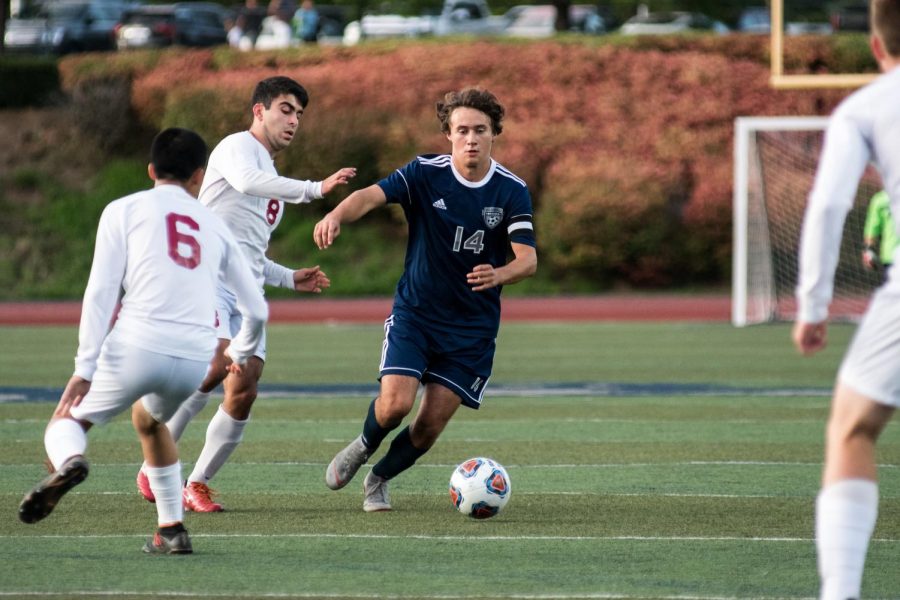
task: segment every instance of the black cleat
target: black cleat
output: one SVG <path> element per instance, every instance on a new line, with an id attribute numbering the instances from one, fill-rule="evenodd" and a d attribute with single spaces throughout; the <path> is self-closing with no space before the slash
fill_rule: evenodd
<path id="1" fill-rule="evenodd" d="M 79 455 L 71 458 L 64 463 L 59 470 L 52 473 L 33 488 L 24 498 L 19 507 L 18 514 L 21 521 L 25 523 L 36 523 L 49 515 L 63 496 L 71 489 L 85 480 L 89 471 L 88 463 L 84 457 Z"/>
<path id="2" fill-rule="evenodd" d="M 190 538 L 186 530 L 182 530 L 171 537 L 167 537 L 157 531 L 152 538 L 148 539 L 143 548 L 144 552 L 150 554 L 190 554 L 193 552 Z"/>

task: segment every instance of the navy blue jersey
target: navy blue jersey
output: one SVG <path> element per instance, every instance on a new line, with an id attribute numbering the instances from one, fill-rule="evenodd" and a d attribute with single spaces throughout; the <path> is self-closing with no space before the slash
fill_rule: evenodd
<path id="1" fill-rule="evenodd" d="M 483 337 L 497 336 L 500 316 L 500 286 L 485 291 L 473 292 L 465 277 L 477 264 L 506 265 L 510 241 L 535 246 L 531 198 L 524 182 L 493 159 L 486 178 L 479 182 L 468 182 L 452 167 L 451 155 L 423 155 L 379 182 L 388 202 L 401 204 L 408 222 L 409 233 L 404 272 L 398 284 L 394 302 L 395 311 L 410 311 L 433 327 L 449 333 Z"/>

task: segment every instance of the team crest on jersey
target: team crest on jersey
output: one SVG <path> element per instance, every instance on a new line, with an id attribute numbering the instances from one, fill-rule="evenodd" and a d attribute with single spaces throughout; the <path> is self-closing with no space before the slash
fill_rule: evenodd
<path id="1" fill-rule="evenodd" d="M 492 229 L 499 225 L 503 217 L 503 209 L 498 207 L 485 207 L 482 212 L 483 218 L 488 228 Z"/>

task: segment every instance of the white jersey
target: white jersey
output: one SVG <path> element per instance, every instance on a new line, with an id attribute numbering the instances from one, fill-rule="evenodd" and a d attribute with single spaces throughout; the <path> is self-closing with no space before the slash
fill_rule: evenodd
<path id="1" fill-rule="evenodd" d="M 900 101 L 900 68 L 895 68 L 846 98 L 832 114 L 825 135 L 825 141 L 805 215 L 800 250 L 800 274 L 797 292 L 799 322 L 816 323 L 826 320 L 833 291 L 834 275 L 838 261 L 844 221 L 854 202 L 858 183 L 869 161 L 874 161 L 889 197 L 892 214 L 900 215 Z M 900 286 L 900 277 L 891 276 L 888 286 Z"/>
<path id="2" fill-rule="evenodd" d="M 120 311 L 113 327 L 117 338 L 139 348 L 168 356 L 209 362 L 217 345 L 216 328 L 216 290 L 220 277 L 238 295 L 238 305 L 245 317 L 243 329 L 232 343 L 231 355 L 239 364 L 253 353 L 259 341 L 267 315 L 267 306 L 237 243 L 225 224 L 178 185 L 162 185 L 115 201 L 106 207 L 100 218 L 92 267 L 83 302 L 75 375 L 92 380 L 101 348 L 109 333 L 120 290 L 124 289 Z"/>
<path id="3" fill-rule="evenodd" d="M 211 153 L 199 196 L 200 201 L 223 219 L 231 230 L 244 252 L 259 286 L 265 282 L 273 283 L 272 275 L 267 273 L 266 254 L 271 233 L 282 220 L 284 203 L 304 203 L 323 197 L 321 182 L 304 181 L 278 176 L 270 152 L 248 131 L 230 135 L 221 141 Z M 286 276 L 282 267 L 274 281 L 283 281 Z"/>

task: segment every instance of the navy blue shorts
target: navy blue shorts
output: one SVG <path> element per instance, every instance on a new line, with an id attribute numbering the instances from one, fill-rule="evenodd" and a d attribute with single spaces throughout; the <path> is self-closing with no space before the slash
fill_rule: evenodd
<path id="1" fill-rule="evenodd" d="M 381 375 L 403 375 L 415 377 L 424 383 L 437 383 L 451 390 L 459 396 L 465 406 L 476 409 L 480 406 L 484 392 L 491 374 L 495 347 L 495 339 L 453 335 L 433 330 L 427 324 L 407 315 L 392 314 L 385 322 L 385 332 L 380 369 Z"/>

